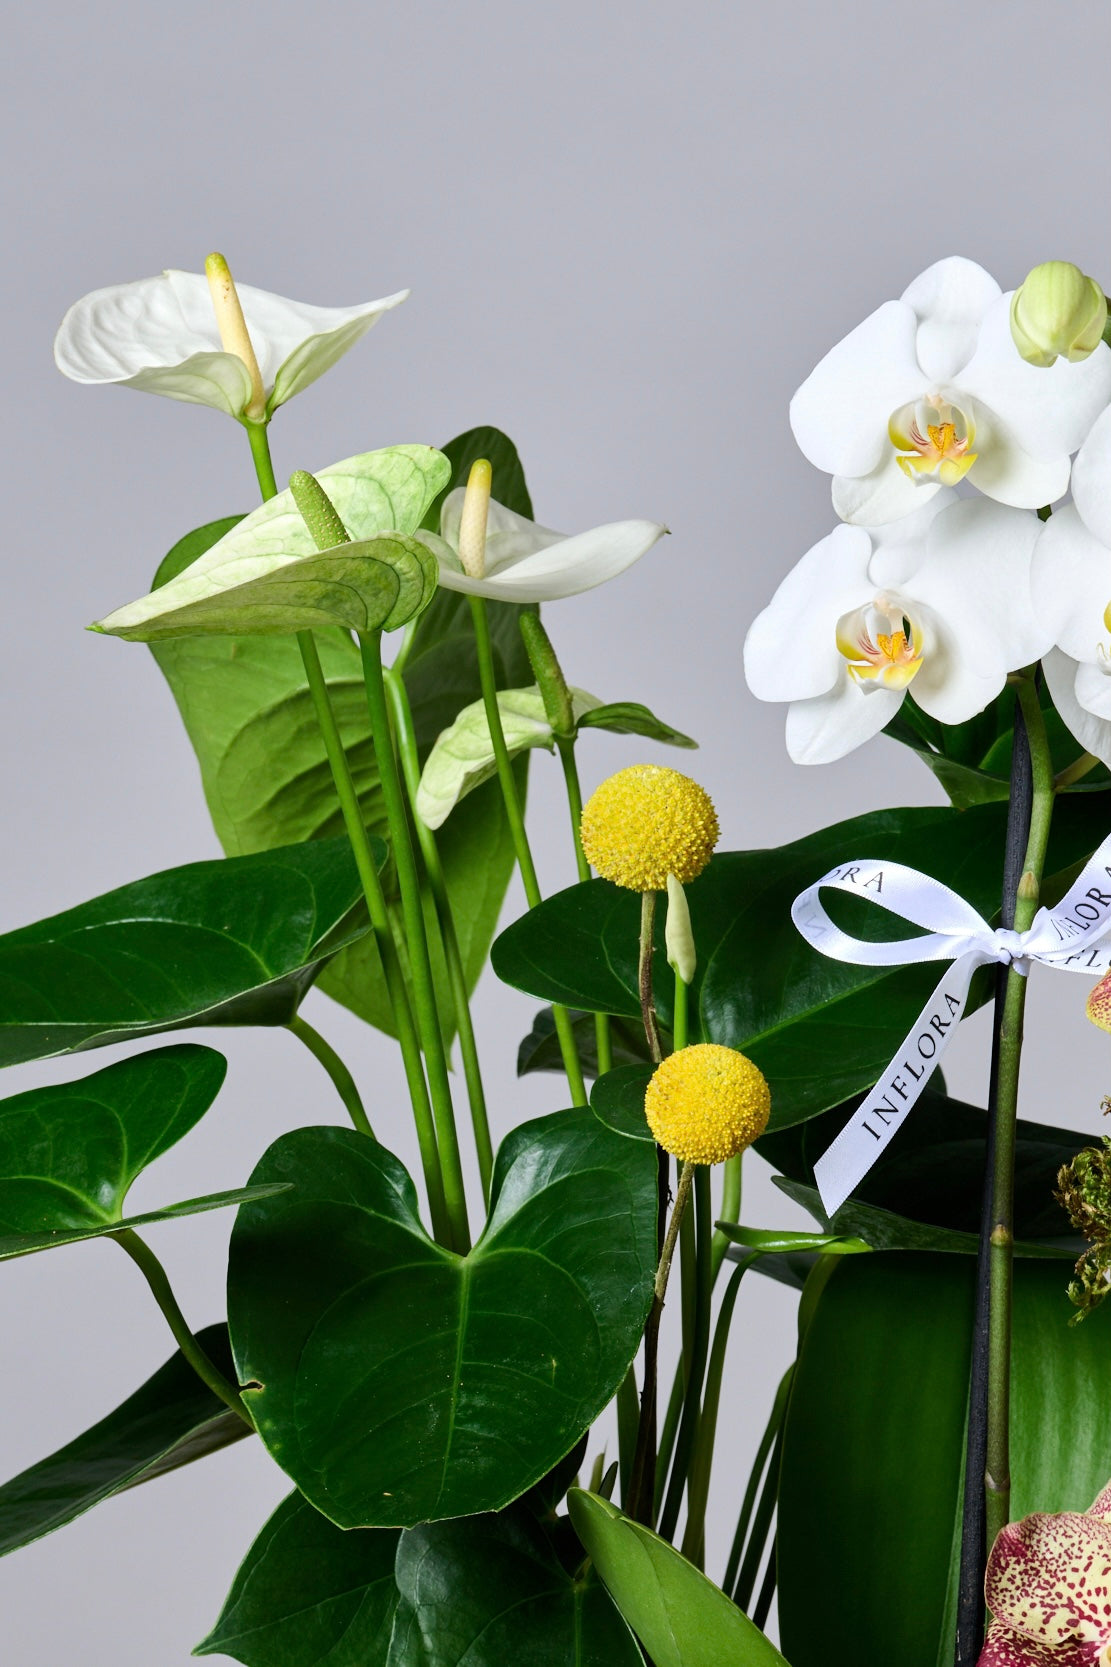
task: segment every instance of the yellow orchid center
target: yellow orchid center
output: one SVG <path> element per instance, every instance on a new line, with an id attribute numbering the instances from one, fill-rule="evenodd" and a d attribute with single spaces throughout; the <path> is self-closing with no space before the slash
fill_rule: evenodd
<path id="1" fill-rule="evenodd" d="M 923 632 L 898 600 L 884 596 L 841 617 L 836 626 L 837 648 L 847 662 L 850 676 L 865 690 L 881 687 L 898 690 L 907 688 L 922 666 L 925 653 Z"/>
<path id="2" fill-rule="evenodd" d="M 966 475 L 978 456 L 972 449 L 975 433 L 975 424 L 967 412 L 940 394 L 931 394 L 921 401 L 902 408 L 889 421 L 889 436 L 896 451 L 899 467 L 910 480 L 935 480 L 946 486 L 953 486 Z"/>

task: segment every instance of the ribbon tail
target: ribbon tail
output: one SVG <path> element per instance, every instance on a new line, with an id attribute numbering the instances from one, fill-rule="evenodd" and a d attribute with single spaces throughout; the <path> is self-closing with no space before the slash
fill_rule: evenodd
<path id="1" fill-rule="evenodd" d="M 831 1219 L 882 1154 L 927 1085 L 956 1032 L 966 1004 L 971 979 L 975 971 L 995 957 L 975 951 L 958 958 L 947 971 L 875 1087 L 814 1166 L 815 1181 L 826 1213 Z"/>

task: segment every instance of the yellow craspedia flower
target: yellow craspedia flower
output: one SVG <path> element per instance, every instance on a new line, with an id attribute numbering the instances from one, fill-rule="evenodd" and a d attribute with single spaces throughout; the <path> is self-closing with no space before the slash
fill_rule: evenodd
<path id="1" fill-rule="evenodd" d="M 677 1157 L 698 1164 L 718 1164 L 746 1149 L 766 1128 L 770 1112 L 770 1091 L 764 1076 L 746 1056 L 731 1048 L 715 1044 L 693 1044 L 667 1057 L 656 1069 L 646 1089 L 645 1106 L 648 1124 L 658 1144 Z"/>
<path id="2" fill-rule="evenodd" d="M 712 801 L 700 785 L 674 769 L 653 765 L 635 765 L 620 771 L 602 783 L 589 798 L 582 815 L 581 832 L 584 854 L 599 874 L 617 884 L 639 892 L 665 890 L 669 873 L 685 884 L 696 877 L 707 865 L 719 836 L 719 825 Z"/>

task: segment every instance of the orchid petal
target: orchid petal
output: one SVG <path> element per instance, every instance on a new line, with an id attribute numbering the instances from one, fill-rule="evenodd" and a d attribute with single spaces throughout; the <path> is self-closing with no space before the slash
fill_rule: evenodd
<path id="1" fill-rule="evenodd" d="M 869 528 L 872 545 L 872 554 L 868 567 L 869 581 L 880 588 L 896 587 L 907 583 L 927 558 L 926 539 L 929 529 L 942 511 L 959 500 L 952 489 L 942 487 L 934 492 L 919 496 L 917 508 L 895 521 Z"/>
<path id="2" fill-rule="evenodd" d="M 1053 458 L 1035 457 L 1026 450 L 996 411 L 978 403 L 975 408 L 977 457 L 968 474 L 968 479 L 979 491 L 1001 503 L 1025 509 L 1037 509 L 1057 501 L 1068 489 L 1070 469 L 1068 453 L 1064 452 Z M 1045 376 L 1053 373 L 1028 367 L 1034 375 Z"/>
<path id="3" fill-rule="evenodd" d="M 994 1617 L 1027 1637 L 1059 1647 L 1079 1638 L 1099 1645 L 1111 1635 L 1111 1522 L 1078 1512 L 1032 1514 L 1001 1529 L 989 1558 L 985 1582 L 985 1598 Z"/>
<path id="4" fill-rule="evenodd" d="M 909 593 L 947 623 L 961 659 L 996 662 L 1002 676 L 1036 659 L 1054 644 L 1052 623 L 1039 615 L 1034 605 L 1031 582 L 1032 560 L 1044 528 L 1032 512 L 1005 507 L 984 499 L 962 499 L 950 505 L 935 518 L 926 535 L 926 558 L 909 583 Z M 963 668 L 953 667 L 953 677 L 959 680 Z M 946 718 L 942 721 L 961 722 L 962 718 Z"/>
<path id="5" fill-rule="evenodd" d="M 453 568 L 441 568 L 440 579 L 442 587 L 471 595 L 515 602 L 556 600 L 589 590 L 622 573 L 648 551 L 668 529 L 662 525 L 642 520 L 631 520 L 602 526 L 549 544 L 517 558 L 500 554 L 499 570 L 477 580 Z"/>
<path id="6" fill-rule="evenodd" d="M 802 452 L 817 467 L 835 475 L 865 476 L 878 467 L 890 445 L 886 427 L 892 412 L 921 395 L 922 379 L 914 348 L 917 320 L 912 308 L 903 302 L 889 301 L 880 307 L 829 351 L 794 395 L 790 408 L 791 427 Z"/>
<path id="7" fill-rule="evenodd" d="M 1048 688 L 1059 716 L 1084 751 L 1091 753 L 1111 769 L 1111 723 L 1085 708 L 1077 697 L 1076 686 L 1079 667 L 1077 662 L 1057 648 L 1042 657 L 1042 666 Z"/>
<path id="8" fill-rule="evenodd" d="M 1032 588 L 1035 608 L 1052 628 L 1052 640 L 1072 658 L 1081 661 L 1095 660 L 1109 638 L 1103 615 L 1111 602 L 1111 551 L 1088 531 L 1074 505 L 1067 505 L 1052 516 L 1044 528 L 1032 564 Z"/>
<path id="9" fill-rule="evenodd" d="M 1002 293 L 996 280 L 973 260 L 955 256 L 938 261 L 913 280 L 900 298 L 915 311 L 917 319 L 916 348 L 918 362 L 927 379 L 938 384 L 951 382 L 974 353 L 982 320 L 990 304 Z"/>
<path id="10" fill-rule="evenodd" d="M 834 689 L 815 698 L 793 702 L 788 709 L 785 736 L 788 754 L 795 763 L 802 765 L 820 764 L 836 761 L 879 733 L 897 712 L 905 691 L 874 687 L 864 690 L 851 679 L 846 668 Z"/>
<path id="11" fill-rule="evenodd" d="M 1100 413 L 1111 403 L 1111 351 L 1102 342 L 1086 360 L 1072 363 L 1061 357 L 1052 367 L 1034 367 L 1021 358 L 1010 334 L 1011 291 L 992 305 L 984 317 L 976 353 L 961 374 L 961 387 L 1000 415 L 1023 450 L 1044 461 L 1066 458 L 1082 444 Z"/>
<path id="12" fill-rule="evenodd" d="M 976 1667 L 1098 1667 L 1099 1646 L 1087 1640 L 1077 1640 L 1059 1646 L 1032 1639 L 997 1621 L 993 1621 L 988 1630 Z"/>
<path id="13" fill-rule="evenodd" d="M 744 673 L 753 694 L 764 701 L 805 700 L 827 693 L 836 685 L 846 665 L 835 638 L 838 619 L 871 598 L 867 572 L 872 545 L 865 529 L 841 526 L 808 550 L 779 586 L 770 602 L 750 626 L 744 645 Z"/>
<path id="14" fill-rule="evenodd" d="M 899 466 L 897 454 L 889 443 L 881 463 L 869 473 L 858 477 L 835 475 L 832 485 L 832 498 L 834 510 L 842 520 L 860 526 L 879 527 L 912 515 L 944 489 L 940 481 L 933 478 L 909 478 Z"/>
<path id="15" fill-rule="evenodd" d="M 1096 422 L 1073 463 L 1072 489 L 1075 505 L 1088 529 L 1107 547 L 1111 550 L 1111 406 Z"/>
<path id="16" fill-rule="evenodd" d="M 416 797 L 416 811 L 427 827 L 437 830 L 463 797 L 496 773 L 496 760 L 484 702 L 480 700 L 462 709 L 450 727 L 440 733 L 425 762 Z M 535 746 L 552 746 L 553 734 L 540 689 L 532 687 L 518 690 L 498 691 L 497 701 L 509 756 Z M 603 703 L 583 690 L 570 688 L 574 720 L 598 707 Z"/>

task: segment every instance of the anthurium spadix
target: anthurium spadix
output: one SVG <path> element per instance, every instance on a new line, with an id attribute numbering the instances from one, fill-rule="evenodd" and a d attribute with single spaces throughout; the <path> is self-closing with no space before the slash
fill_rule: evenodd
<path id="1" fill-rule="evenodd" d="M 251 375 L 242 357 L 225 349 L 207 276 L 168 269 L 158 276 L 95 290 L 80 299 L 66 312 L 53 347 L 58 368 L 74 381 L 91 384 L 117 384 L 219 409 L 242 421 L 256 396 Z M 255 420 L 267 420 L 275 409 L 315 381 L 388 311 L 407 299 L 408 290 L 354 306 L 335 308 L 305 304 L 247 285 L 238 285 L 239 302 L 261 376 L 264 411 L 250 411 Z"/>
<path id="2" fill-rule="evenodd" d="M 249 515 L 189 567 L 160 588 L 105 617 L 94 628 L 105 633 L 145 642 L 190 635 L 275 635 L 335 625 L 364 632 L 395 628 L 415 617 L 431 599 L 437 584 L 437 564 L 426 547 L 411 535 L 431 502 L 450 477 L 451 466 L 444 454 L 425 446 L 399 446 L 357 456 L 319 470 L 319 479 L 353 541 L 320 552 L 288 489 Z"/>
<path id="3" fill-rule="evenodd" d="M 879 732 L 893 717 L 909 688 L 925 712 L 944 723 L 962 723 L 986 706 L 1002 689 L 1009 672 L 1037 658 L 1048 646 L 1049 632 L 1036 618 L 1030 591 L 1030 563 L 1042 527 L 1035 514 L 980 499 L 959 499 L 937 495 L 914 515 L 873 530 L 843 524 L 804 555 L 749 630 L 744 652 L 746 678 L 759 699 L 790 702 L 786 732 L 787 748 L 794 762 L 806 764 L 834 761 Z"/>
<path id="4" fill-rule="evenodd" d="M 1111 1667 L 1111 1483 L 1086 1512 L 1035 1513 L 1002 1528 L 989 1557 L 984 1596 L 993 1617 L 977 1667 Z"/>
<path id="5" fill-rule="evenodd" d="M 468 594 L 512 602 L 550 601 L 589 590 L 624 572 L 668 531 L 665 526 L 645 520 L 631 520 L 603 525 L 572 537 L 543 527 L 489 499 L 481 575 L 467 571 L 460 557 L 460 535 L 466 488 L 455 488 L 443 501 L 439 535 L 425 530 L 418 535 L 438 559 L 442 587 Z"/>
<path id="6" fill-rule="evenodd" d="M 884 303 L 828 353 L 798 390 L 791 404 L 791 427 L 809 461 L 833 475 L 833 504 L 842 519 L 861 525 L 880 525 L 916 510 L 926 497 L 963 479 L 998 502 L 1035 509 L 1062 498 L 1069 485 L 1070 460 L 1111 398 L 1111 351 L 1101 342 L 1083 362 L 1060 361 L 1045 369 L 1024 362 L 1010 333 L 1011 297 L 975 262 L 952 256 L 928 268 L 895 300 Z"/>

